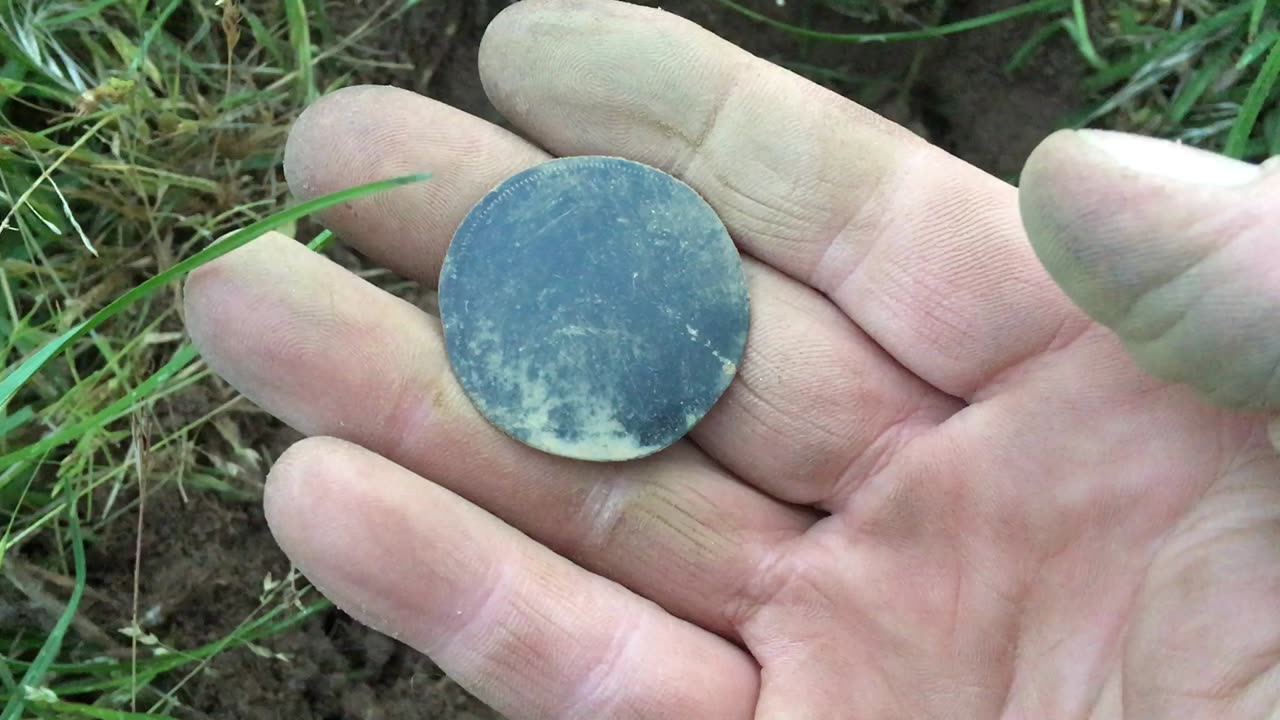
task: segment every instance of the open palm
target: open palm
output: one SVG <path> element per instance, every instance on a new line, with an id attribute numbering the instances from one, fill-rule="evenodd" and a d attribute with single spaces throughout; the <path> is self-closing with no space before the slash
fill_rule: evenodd
<path id="1" fill-rule="evenodd" d="M 1276 177 L 1189 150 L 1150 146 L 1185 160 L 1188 180 L 1153 178 L 1116 163 L 1107 136 L 1055 135 L 1032 156 L 1020 193 L 872 114 L 665 13 L 597 0 L 520 3 L 497 18 L 482 47 L 482 76 L 492 101 L 532 142 L 429 99 L 386 87 L 337 91 L 306 111 L 290 139 L 285 166 L 294 192 L 306 197 L 409 172 L 432 171 L 434 180 L 333 210 L 324 221 L 351 245 L 404 276 L 434 284 L 450 235 L 471 205 L 505 177 L 554 155 L 611 154 L 646 162 L 684 178 L 717 209 L 744 253 L 754 312 L 741 374 L 692 437 L 649 459 L 625 464 L 580 463 L 537 453 L 490 428 L 469 404 L 447 368 L 438 320 L 281 236 L 269 236 L 193 274 L 187 292 L 189 328 L 211 366 L 256 402 L 311 436 L 281 457 L 268 485 L 267 513 L 282 547 L 320 589 L 357 618 L 414 646 L 512 720 L 530 718 L 923 719 L 1265 718 L 1280 710 L 1280 470 L 1261 414 L 1220 410 L 1210 403 L 1278 405 L 1276 293 Z M 1120 156 L 1150 160 L 1132 138 Z M 1207 396 L 1171 380 L 1196 381 Z"/>

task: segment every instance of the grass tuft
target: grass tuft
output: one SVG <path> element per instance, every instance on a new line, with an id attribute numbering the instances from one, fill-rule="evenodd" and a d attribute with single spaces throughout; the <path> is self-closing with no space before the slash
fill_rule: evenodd
<path id="1" fill-rule="evenodd" d="M 195 269 L 239 248 L 266 233 L 335 205 L 411 183 L 425 181 L 430 175 L 414 174 L 359 186 L 311 200 L 257 221 L 232 233 L 224 239 L 196 253 L 138 284 L 74 327 L 62 333 L 7 373 L 0 381 L 0 406 L 6 405 L 23 385 L 27 382 L 53 358 L 64 351 L 73 343 L 130 306 Z"/>
<path id="2" fill-rule="evenodd" d="M 62 0 L 0 0 L 0 707 L 7 718 L 168 718 L 183 707 L 185 686 L 224 651 L 266 653 L 264 643 L 330 606 L 289 583 L 257 599 L 255 613 L 204 645 L 183 648 L 156 636 L 142 616 L 125 633 L 98 628 L 82 611 L 86 591 L 85 552 L 109 536 L 140 531 L 143 476 L 147 492 L 213 493 L 229 502 L 256 501 L 261 491 L 252 476 L 261 459 L 237 442 L 236 419 L 254 415 L 214 380 L 185 337 L 180 311 L 180 280 L 185 273 L 275 228 L 294 235 L 298 222 L 322 207 L 425 178 L 419 175 L 392 179 L 291 206 L 279 167 L 286 132 L 302 106 L 323 92 L 323 77 L 350 77 L 369 62 L 359 44 L 401 10 L 390 4 L 355 30 L 317 47 L 311 30 L 328 26 L 321 3 L 242 4 L 233 0 Z M 10 608 L 27 607 L 52 624 L 11 623 Z M 321 251 L 332 239 L 324 232 L 309 244 Z"/>
<path id="3" fill-rule="evenodd" d="M 1270 104 L 1272 114 L 1269 120 L 1274 122 L 1275 114 L 1275 98 L 1278 78 L 1280 78 L 1280 35 L 1272 43 L 1266 60 L 1249 88 L 1237 117 L 1226 140 L 1224 152 L 1229 156 L 1236 158 L 1244 158 L 1249 152 L 1250 140 L 1265 108 Z M 1273 137 L 1272 142 L 1267 142 L 1262 153 L 1273 154 L 1280 152 Z"/>
<path id="4" fill-rule="evenodd" d="M 87 573 L 85 557 L 84 540 L 78 517 L 77 503 L 71 502 L 65 505 L 74 562 L 75 581 L 71 594 L 55 624 L 48 634 L 35 658 L 28 666 L 21 680 L 8 695 L 8 700 L 0 714 L 0 720 L 18 720 L 30 701 L 50 697 L 56 705 L 56 694 L 46 688 L 44 682 L 50 667 L 60 652 L 65 637 L 75 616 L 84 592 Z"/>
<path id="5" fill-rule="evenodd" d="M 1010 57 L 1005 71 L 1033 73 L 1045 44 L 1064 34 L 1077 51 L 1088 74 L 1082 86 L 1090 101 L 1075 116 L 1064 119 L 1064 126 L 1100 126 L 1177 140 L 1255 162 L 1280 153 L 1280 94 L 1274 48 L 1280 40 L 1280 9 L 1270 0 L 1133 0 L 1101 6 L 1078 0 L 1043 0 L 1018 3 L 994 13 L 897 32 L 831 33 L 791 24 L 735 0 L 716 0 L 727 8 L 779 31 L 815 42 L 850 43 L 927 41 L 1002 24 L 1020 18 L 1040 18 L 1024 42 Z M 842 13 L 866 20 L 893 15 L 894 3 L 847 0 L 859 9 Z M 939 17 L 947 17 L 949 3 L 944 2 Z"/>
<path id="6" fill-rule="evenodd" d="M 753 10 L 733 0 L 716 0 L 722 5 L 742 15 L 799 38 L 827 42 L 859 44 L 863 43 L 900 42 L 935 39 L 999 24 L 1023 16 L 1041 14 L 1070 7 L 1071 0 L 1034 0 L 974 18 L 913 30 L 870 33 L 836 33 L 815 30 L 781 21 L 761 12 Z"/>

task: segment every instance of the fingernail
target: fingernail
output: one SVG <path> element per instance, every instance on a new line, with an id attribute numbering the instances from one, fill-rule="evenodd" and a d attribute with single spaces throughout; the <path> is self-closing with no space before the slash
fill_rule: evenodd
<path id="1" fill-rule="evenodd" d="M 1077 130 L 1076 134 L 1095 147 L 1105 152 L 1117 163 L 1142 174 L 1194 184 L 1227 187 L 1246 185 L 1261 177 L 1262 167 L 1180 143 L 1120 132 L 1098 130 Z"/>

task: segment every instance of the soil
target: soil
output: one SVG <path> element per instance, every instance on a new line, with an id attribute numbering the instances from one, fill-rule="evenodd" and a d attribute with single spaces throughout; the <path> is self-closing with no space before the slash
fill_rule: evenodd
<path id="1" fill-rule="evenodd" d="M 752 52 L 775 61 L 799 60 L 853 74 L 891 79 L 888 94 L 832 85 L 926 136 L 931 141 L 1001 177 L 1014 178 L 1029 150 L 1075 108 L 1078 64 L 1071 48 L 1048 45 L 1024 75 L 1008 78 L 1001 67 L 1035 28 L 1033 22 L 1015 22 L 926 44 L 806 45 L 729 12 L 713 0 L 668 0 L 662 7 L 707 26 Z M 480 720 L 498 717 L 445 677 L 427 659 L 331 610 L 306 621 L 299 629 L 266 642 L 271 653 L 283 653 L 289 660 L 264 658 L 243 648 L 222 653 L 182 688 L 179 717 L 311 720 L 406 719 Z M 243 459 L 243 493 L 180 492 L 176 483 L 167 483 L 148 496 L 143 536 L 144 562 L 140 591 L 148 630 L 178 647 L 189 647 L 221 637 L 256 609 L 264 577 L 283 578 L 290 566 L 272 540 L 255 496 L 265 467 L 297 436 L 246 405 L 210 444 L 254 449 L 262 460 Z M 496 0 L 423 0 L 400 22 L 389 24 L 363 43 L 400 67 L 371 72 L 358 81 L 396 84 L 422 92 L 501 124 L 479 85 L 476 62 L 478 44 L 487 23 L 508 2 Z M 81 640 L 110 640 L 131 615 L 135 534 L 131 521 L 112 524 L 91 546 L 91 592 L 77 630 Z M 225 387 L 214 386 L 168 411 L 193 419 L 232 396 Z M 955 0 L 942 20 L 973 16 L 1013 4 L 1010 0 Z M 31 622 L 50 623 L 50 615 L 39 607 L 19 605 L 0 597 L 0 607 Z M 854 29 L 854 20 L 817 9 L 812 19 L 824 29 Z M 381 3 L 348 3 L 335 19 L 339 33 L 361 20 L 361 7 Z M 926 6 L 910 0 L 884 0 L 909 13 Z M 796 19 L 801 2 L 792 0 L 783 16 Z M 774 12 L 774 1 L 751 4 Z"/>

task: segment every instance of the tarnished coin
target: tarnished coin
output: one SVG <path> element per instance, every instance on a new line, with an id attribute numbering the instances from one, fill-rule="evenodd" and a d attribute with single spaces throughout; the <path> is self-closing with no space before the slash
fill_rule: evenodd
<path id="1" fill-rule="evenodd" d="M 550 161 L 509 178 L 481 200 L 462 222 L 447 252 L 439 282 L 439 301 L 449 362 L 467 396 L 488 422 L 522 442 L 551 454 L 592 461 L 621 461 L 649 455 L 680 439 L 710 410 L 734 378 L 748 338 L 749 305 L 741 259 L 722 221 L 691 187 L 652 167 L 618 158 L 576 157 Z"/>

